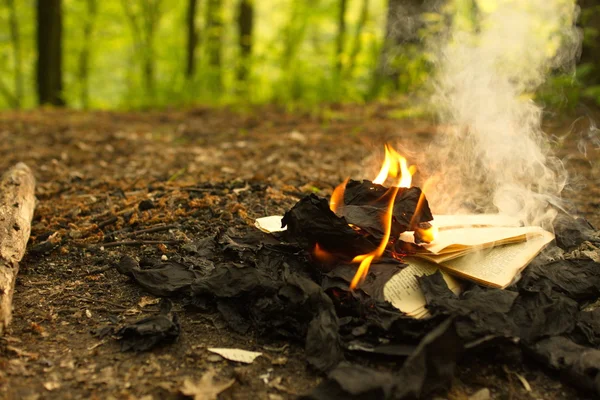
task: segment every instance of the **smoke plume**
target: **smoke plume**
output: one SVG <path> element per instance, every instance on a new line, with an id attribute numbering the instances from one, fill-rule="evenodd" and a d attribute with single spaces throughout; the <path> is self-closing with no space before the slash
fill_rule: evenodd
<path id="1" fill-rule="evenodd" d="M 436 73 L 433 103 L 440 112 L 442 126 L 447 126 L 439 135 L 419 167 L 425 167 L 433 178 L 427 194 L 435 213 L 498 212 L 520 218 L 524 223 L 548 227 L 560 206 L 560 194 L 566 182 L 566 172 L 560 161 L 552 155 L 552 144 L 541 128 L 542 108 L 532 100 L 532 94 L 546 79 L 549 73 L 558 69 L 572 68 L 579 50 L 580 34 L 575 26 L 578 10 L 575 0 L 478 0 L 469 19 L 455 12 L 446 31 L 436 36 L 430 47 L 436 56 Z"/>

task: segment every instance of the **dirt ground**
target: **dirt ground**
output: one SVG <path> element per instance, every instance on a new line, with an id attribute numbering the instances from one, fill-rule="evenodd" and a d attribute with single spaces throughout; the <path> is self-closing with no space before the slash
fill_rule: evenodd
<path id="1" fill-rule="evenodd" d="M 36 193 L 38 200 L 28 252 L 21 264 L 14 301 L 14 322 L 6 337 L 0 339 L 0 399 L 157 399 L 182 398 L 180 390 L 186 377 L 197 381 L 209 369 L 216 373 L 216 382 L 234 382 L 218 397 L 224 399 L 288 399 L 311 390 L 322 377 L 307 367 L 301 343 L 267 341 L 254 333 L 242 335 L 230 331 L 216 310 L 198 311 L 175 304 L 183 330 L 178 342 L 144 353 L 121 352 L 115 339 L 92 334 L 107 326 L 118 326 L 158 311 L 156 298 L 147 294 L 114 269 L 115 262 L 125 253 L 137 257 L 172 257 L 180 253 L 182 244 L 226 228 L 251 224 L 256 217 L 282 213 L 304 195 L 313 192 L 326 196 L 347 175 L 355 177 L 372 167 L 368 158 L 388 140 L 424 149 L 437 130 L 430 122 L 393 119 L 392 106 L 370 105 L 328 109 L 314 115 L 265 109 L 240 111 L 201 109 L 142 113 L 82 112 L 49 110 L 0 114 L 0 170 L 24 160 L 34 171 L 38 182 Z M 480 389 L 489 388 L 493 399 L 567 399 L 587 398 L 532 363 L 516 363 L 509 357 L 492 364 L 476 359 L 463 360 L 448 398 L 465 399 Z M 600 151 L 594 147 L 594 137 L 580 132 L 569 134 L 570 121 L 550 124 L 548 129 L 557 136 L 556 149 L 571 174 L 571 185 L 564 193 L 581 215 L 600 227 Z M 235 347 L 264 353 L 250 365 L 231 362 L 205 350 L 209 347 Z"/>

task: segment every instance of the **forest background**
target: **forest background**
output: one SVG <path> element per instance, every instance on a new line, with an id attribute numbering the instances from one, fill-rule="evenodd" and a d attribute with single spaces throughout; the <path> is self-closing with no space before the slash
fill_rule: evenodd
<path id="1" fill-rule="evenodd" d="M 324 104 L 395 100 L 404 104 L 398 116 L 419 116 L 432 108 L 425 104 L 436 60 L 429 43 L 450 23 L 471 31 L 477 29 L 478 14 L 494 6 L 495 0 L 451 0 L 447 1 L 409 0 L 52 0 L 0 0 L 0 109 L 34 107 L 45 104 L 81 109 L 130 109 L 209 105 L 273 104 L 314 109 Z M 598 41 L 600 30 L 600 0 L 581 0 L 578 21 L 583 37 L 580 60 L 576 67 L 552 71 L 551 78 L 532 95 L 549 109 L 567 112 L 582 104 L 600 105 L 600 52 Z"/>

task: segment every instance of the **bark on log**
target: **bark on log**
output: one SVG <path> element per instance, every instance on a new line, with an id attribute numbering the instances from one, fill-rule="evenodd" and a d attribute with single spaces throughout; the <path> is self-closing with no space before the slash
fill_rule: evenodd
<path id="1" fill-rule="evenodd" d="M 35 179 L 29 167 L 22 163 L 18 163 L 4 174 L 0 180 L 0 336 L 4 334 L 6 328 L 11 321 L 13 292 L 20 262 L 25 252 L 31 229 L 31 223 L 35 206 Z"/>

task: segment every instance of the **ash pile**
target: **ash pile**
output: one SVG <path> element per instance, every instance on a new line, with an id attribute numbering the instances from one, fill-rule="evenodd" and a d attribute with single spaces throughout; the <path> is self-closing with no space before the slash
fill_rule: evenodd
<path id="1" fill-rule="evenodd" d="M 403 258 L 410 254 L 401 240 L 392 240 L 412 229 L 416 243 L 425 240 L 433 217 L 419 188 L 396 188 L 394 198 L 385 198 L 389 188 L 367 181 L 349 181 L 343 194 L 345 216 L 337 215 L 327 200 L 311 194 L 300 201 L 281 219 L 286 230 L 267 233 L 252 227 L 221 232 L 183 246 L 184 254 L 168 261 L 146 260 L 140 263 L 129 256 L 122 257 L 117 269 L 153 295 L 178 299 L 193 308 L 216 307 L 233 331 L 244 333 L 254 330 L 258 335 L 304 343 L 307 363 L 328 378 L 306 395 L 307 399 L 365 398 L 397 399 L 416 398 L 443 393 L 449 386 L 459 360 L 470 353 L 480 355 L 509 348 L 559 373 L 569 384 L 600 395 L 600 309 L 589 306 L 600 297 L 600 233 L 585 221 L 565 216 L 555 219 L 555 240 L 523 270 L 521 279 L 503 289 L 488 287 L 469 280 L 461 280 L 460 294 L 450 288 L 441 271 L 414 277 L 426 302 L 426 314 L 416 318 L 386 302 L 385 285 L 408 266 Z M 359 361 L 365 354 L 394 360 L 399 367 L 391 369 L 364 367 Z M 165 313 L 160 315 L 163 336 L 173 339 L 178 324 Z M 366 256 L 383 249 L 377 257 L 371 257 L 369 267 L 359 273 Z M 381 215 L 389 217 L 390 225 L 381 222 Z"/>
<path id="2" fill-rule="evenodd" d="M 202 310 L 217 309 L 232 330 L 243 335 L 251 331 L 265 338 L 282 339 L 304 343 L 306 359 L 310 366 L 328 377 L 304 397 L 308 399 L 410 399 L 442 394 L 448 389 L 461 356 L 484 357 L 504 351 L 534 360 L 579 388 L 600 396 L 600 309 L 594 305 L 600 296 L 600 233 L 585 221 L 559 214 L 552 232 L 498 215 L 433 216 L 423 191 L 411 185 L 412 168 L 390 147 L 386 145 L 386 159 L 375 181 L 345 181 L 335 189 L 329 201 L 312 194 L 301 199 L 285 215 L 257 219 L 256 227 L 232 228 L 184 245 L 182 254 L 167 261 L 122 258 L 116 268 L 150 293 L 165 298 L 179 298 L 184 304 Z M 180 333 L 179 324 L 166 299 L 159 315 L 142 320 L 118 331 L 124 350 L 145 351 L 160 342 L 173 342 Z M 365 367 L 361 361 L 368 355 L 378 368 Z"/>

